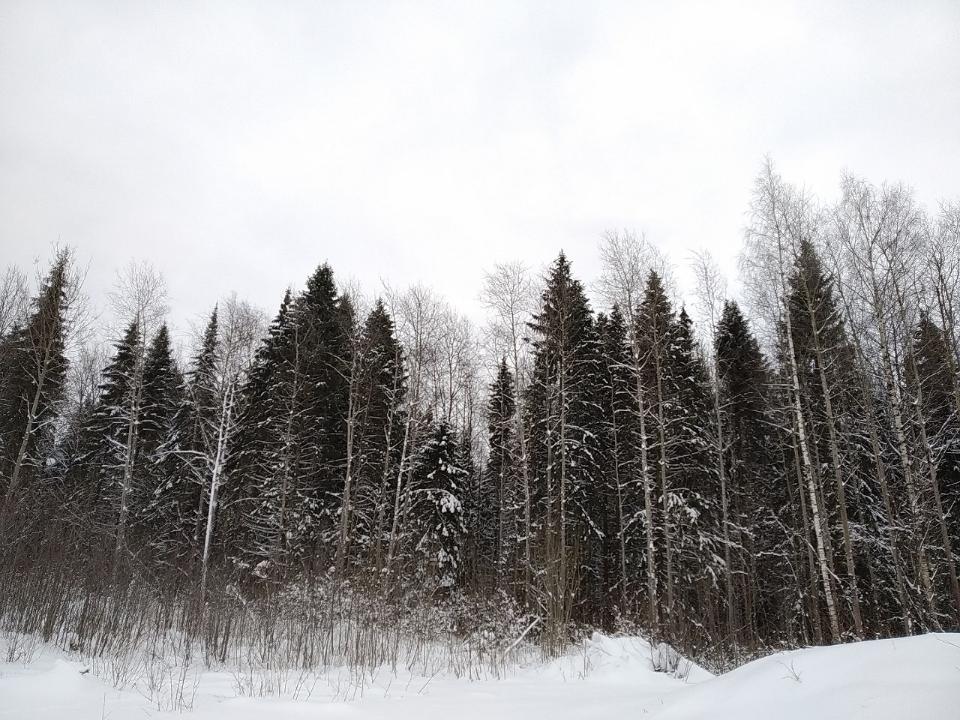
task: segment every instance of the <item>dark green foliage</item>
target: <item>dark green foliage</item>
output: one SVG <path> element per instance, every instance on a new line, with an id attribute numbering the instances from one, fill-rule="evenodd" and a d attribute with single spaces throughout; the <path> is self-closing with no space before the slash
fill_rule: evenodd
<path id="1" fill-rule="evenodd" d="M 562 252 L 551 268 L 541 300 L 541 307 L 530 326 L 534 334 L 534 370 L 526 404 L 531 431 L 530 460 L 539 545 L 544 548 L 542 565 L 543 591 L 549 600 L 552 631 L 560 633 L 569 620 L 593 618 L 599 610 L 589 596 L 598 583 L 596 559 L 603 553 L 606 494 L 599 473 L 599 346 L 591 310 L 581 283 L 572 277 L 569 263 Z"/>
<path id="2" fill-rule="evenodd" d="M 23 327 L 14 327 L 0 342 L 0 505 L 0 513 L 10 513 L 23 491 L 42 471 L 45 459 L 52 451 L 53 425 L 63 393 L 67 367 L 64 349 L 68 308 L 69 254 L 60 251 L 32 306 Z M 0 518 L 0 531 L 4 522 Z"/>
<path id="3" fill-rule="evenodd" d="M 731 541 L 735 547 L 733 570 L 737 577 L 738 623 L 762 634 L 774 633 L 779 619 L 775 616 L 782 585 L 775 579 L 790 571 L 785 565 L 790 537 L 786 529 L 794 523 L 799 515 L 788 490 L 790 466 L 778 464 L 779 439 L 771 412 L 771 382 L 766 363 L 757 343 L 736 303 L 726 302 L 715 339 L 720 399 L 724 415 L 726 468 L 730 491 Z M 747 578 L 765 578 L 768 582 L 747 583 Z"/>
<path id="4" fill-rule="evenodd" d="M 915 407 L 923 421 L 932 461 L 936 464 L 937 476 L 944 510 L 955 548 L 960 546 L 960 415 L 958 411 L 958 378 L 953 370 L 954 364 L 951 359 L 951 348 L 943 331 L 932 321 L 927 313 L 922 313 L 913 334 L 913 353 L 915 360 L 911 368 L 914 394 L 920 400 Z"/>
<path id="5" fill-rule="evenodd" d="M 364 323 L 358 345 L 359 359 L 359 378 L 356 384 L 356 401 L 360 409 L 356 445 L 356 494 L 353 538 L 361 552 L 356 556 L 379 569 L 383 563 L 388 530 L 391 526 L 393 510 L 392 491 L 399 463 L 403 434 L 403 403 L 406 393 L 406 379 L 403 352 L 396 338 L 393 320 L 382 301 L 378 300 Z"/>
<path id="6" fill-rule="evenodd" d="M 487 419 L 489 454 L 485 473 L 477 495 L 477 506 L 475 522 L 478 553 L 487 567 L 494 569 L 500 586 L 514 582 L 510 577 L 511 569 L 516 567 L 516 560 L 520 547 L 518 543 L 519 517 L 521 499 L 518 490 L 518 468 L 515 443 L 516 427 L 516 404 L 514 392 L 514 380 L 505 358 L 501 358 L 495 380 L 490 384 L 487 411 Z"/>
<path id="7" fill-rule="evenodd" d="M 139 456 L 142 464 L 138 469 L 132 502 L 140 530 L 148 544 L 164 557 L 181 557 L 189 554 L 199 500 L 196 485 L 185 471 L 183 447 L 186 436 L 183 378 L 173 359 L 166 325 L 162 325 L 147 350 L 143 371 L 143 386 L 140 404 Z"/>
<path id="8" fill-rule="evenodd" d="M 457 584 L 461 570 L 463 544 L 466 532 L 462 499 L 469 472 L 458 464 L 458 458 L 462 459 L 458 442 L 452 428 L 443 420 L 435 425 L 420 453 L 415 478 L 414 516 L 418 539 L 415 545 L 425 575 L 441 591 L 448 591 Z"/>

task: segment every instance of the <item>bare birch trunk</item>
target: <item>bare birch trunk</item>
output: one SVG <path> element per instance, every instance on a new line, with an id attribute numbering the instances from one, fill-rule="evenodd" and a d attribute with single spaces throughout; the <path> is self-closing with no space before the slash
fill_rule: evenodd
<path id="1" fill-rule="evenodd" d="M 648 607 L 648 620 L 651 630 L 655 635 L 659 633 L 658 591 L 657 586 L 654 529 L 652 486 L 649 469 L 649 459 L 644 400 L 639 367 L 639 362 L 635 369 L 641 449 L 641 479 L 644 495 L 646 550 L 647 595 Z"/>
<path id="2" fill-rule="evenodd" d="M 201 565 L 201 597 L 205 597 L 206 593 L 210 557 L 216 517 L 220 480 L 224 463 L 229 433 L 231 425 L 236 383 L 235 378 L 230 384 L 222 402 L 221 415 L 217 436 L 217 445 L 211 475 L 207 513 L 207 517 Z"/>
<path id="3" fill-rule="evenodd" d="M 863 623 L 854 555 L 849 525 L 845 487 L 845 483 L 842 476 L 835 418 L 831 397 L 830 387 L 826 377 L 823 352 L 815 313 L 808 293 L 804 293 L 812 330 L 817 367 L 827 422 L 832 468 L 837 494 L 838 511 L 840 519 L 847 575 L 850 583 L 851 607 L 855 632 L 858 639 L 863 637 Z"/>

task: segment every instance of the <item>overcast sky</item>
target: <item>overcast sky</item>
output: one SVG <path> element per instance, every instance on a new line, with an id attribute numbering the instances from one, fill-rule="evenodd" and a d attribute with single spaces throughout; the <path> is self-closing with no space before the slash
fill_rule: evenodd
<path id="1" fill-rule="evenodd" d="M 101 302 L 118 268 L 133 258 L 150 260 L 168 280 L 174 319 L 179 324 L 206 313 L 217 299 L 234 289 L 273 313 L 287 284 L 301 285 L 315 265 L 327 259 L 341 277 L 355 276 L 372 293 L 384 278 L 397 286 L 422 280 L 474 316 L 484 267 L 517 258 L 539 268 L 564 248 L 587 283 L 598 273 L 596 245 L 604 229 L 635 228 L 683 263 L 691 248 L 708 247 L 730 272 L 735 268 L 752 180 L 768 152 L 786 177 L 830 198 L 845 167 L 876 181 L 906 179 L 930 208 L 942 197 L 960 197 L 960 2 L 751 3 L 479 2 L 63 2 L 0 0 L 0 261 L 28 266 L 60 238 L 90 263 L 87 290 Z"/>

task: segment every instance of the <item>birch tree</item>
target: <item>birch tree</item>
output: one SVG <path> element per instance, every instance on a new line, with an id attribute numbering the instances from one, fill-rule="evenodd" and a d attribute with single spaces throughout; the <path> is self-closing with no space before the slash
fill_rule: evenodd
<path id="1" fill-rule="evenodd" d="M 516 397 L 521 399 L 525 396 L 529 376 L 527 325 L 534 303 L 534 287 L 527 268 L 521 262 L 497 264 L 484 278 L 484 286 L 481 296 L 482 301 L 492 316 L 492 334 L 510 360 L 514 380 Z M 528 429 L 524 423 L 522 412 L 515 412 L 516 433 L 519 451 L 521 492 L 523 504 L 522 513 L 522 535 L 519 539 L 523 546 L 523 600 L 528 606 L 532 599 L 532 583 L 533 561 L 532 497 L 528 443 Z"/>

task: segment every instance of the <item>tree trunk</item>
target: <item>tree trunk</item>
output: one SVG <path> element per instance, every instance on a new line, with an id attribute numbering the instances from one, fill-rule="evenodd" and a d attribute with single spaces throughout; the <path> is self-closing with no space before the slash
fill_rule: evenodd
<path id="1" fill-rule="evenodd" d="M 805 477 L 810 498 L 810 505 L 817 546 L 818 557 L 831 631 L 832 643 L 840 642 L 840 629 L 826 553 L 825 531 L 812 468 L 805 427 L 804 413 L 801 405 L 800 390 L 789 308 L 785 308 L 783 313 L 786 327 L 785 332 L 788 345 L 787 349 L 791 386 L 791 401 L 793 405 L 796 427 Z M 781 253 L 781 287 L 783 298 L 787 297 L 786 282 L 782 272 L 783 262 Z"/>
<path id="2" fill-rule="evenodd" d="M 201 582 L 201 597 L 205 597 L 206 593 L 212 541 L 215 524 L 220 479 L 225 458 L 232 417 L 236 380 L 232 380 L 224 396 L 221 411 L 221 420 L 219 424 L 217 438 L 217 446 L 211 476 L 207 514 L 207 518 L 202 557 Z"/>
<path id="3" fill-rule="evenodd" d="M 861 639 L 863 635 L 863 623 L 854 555 L 848 519 L 845 485 L 841 472 L 840 460 L 835 419 L 832 403 L 830 389 L 826 376 L 824 360 L 815 313 L 810 301 L 809 293 L 805 293 L 806 303 L 812 328 L 817 368 L 827 421 L 831 460 L 837 495 L 838 510 L 840 519 L 847 573 L 850 584 L 851 606 L 856 638 Z"/>

